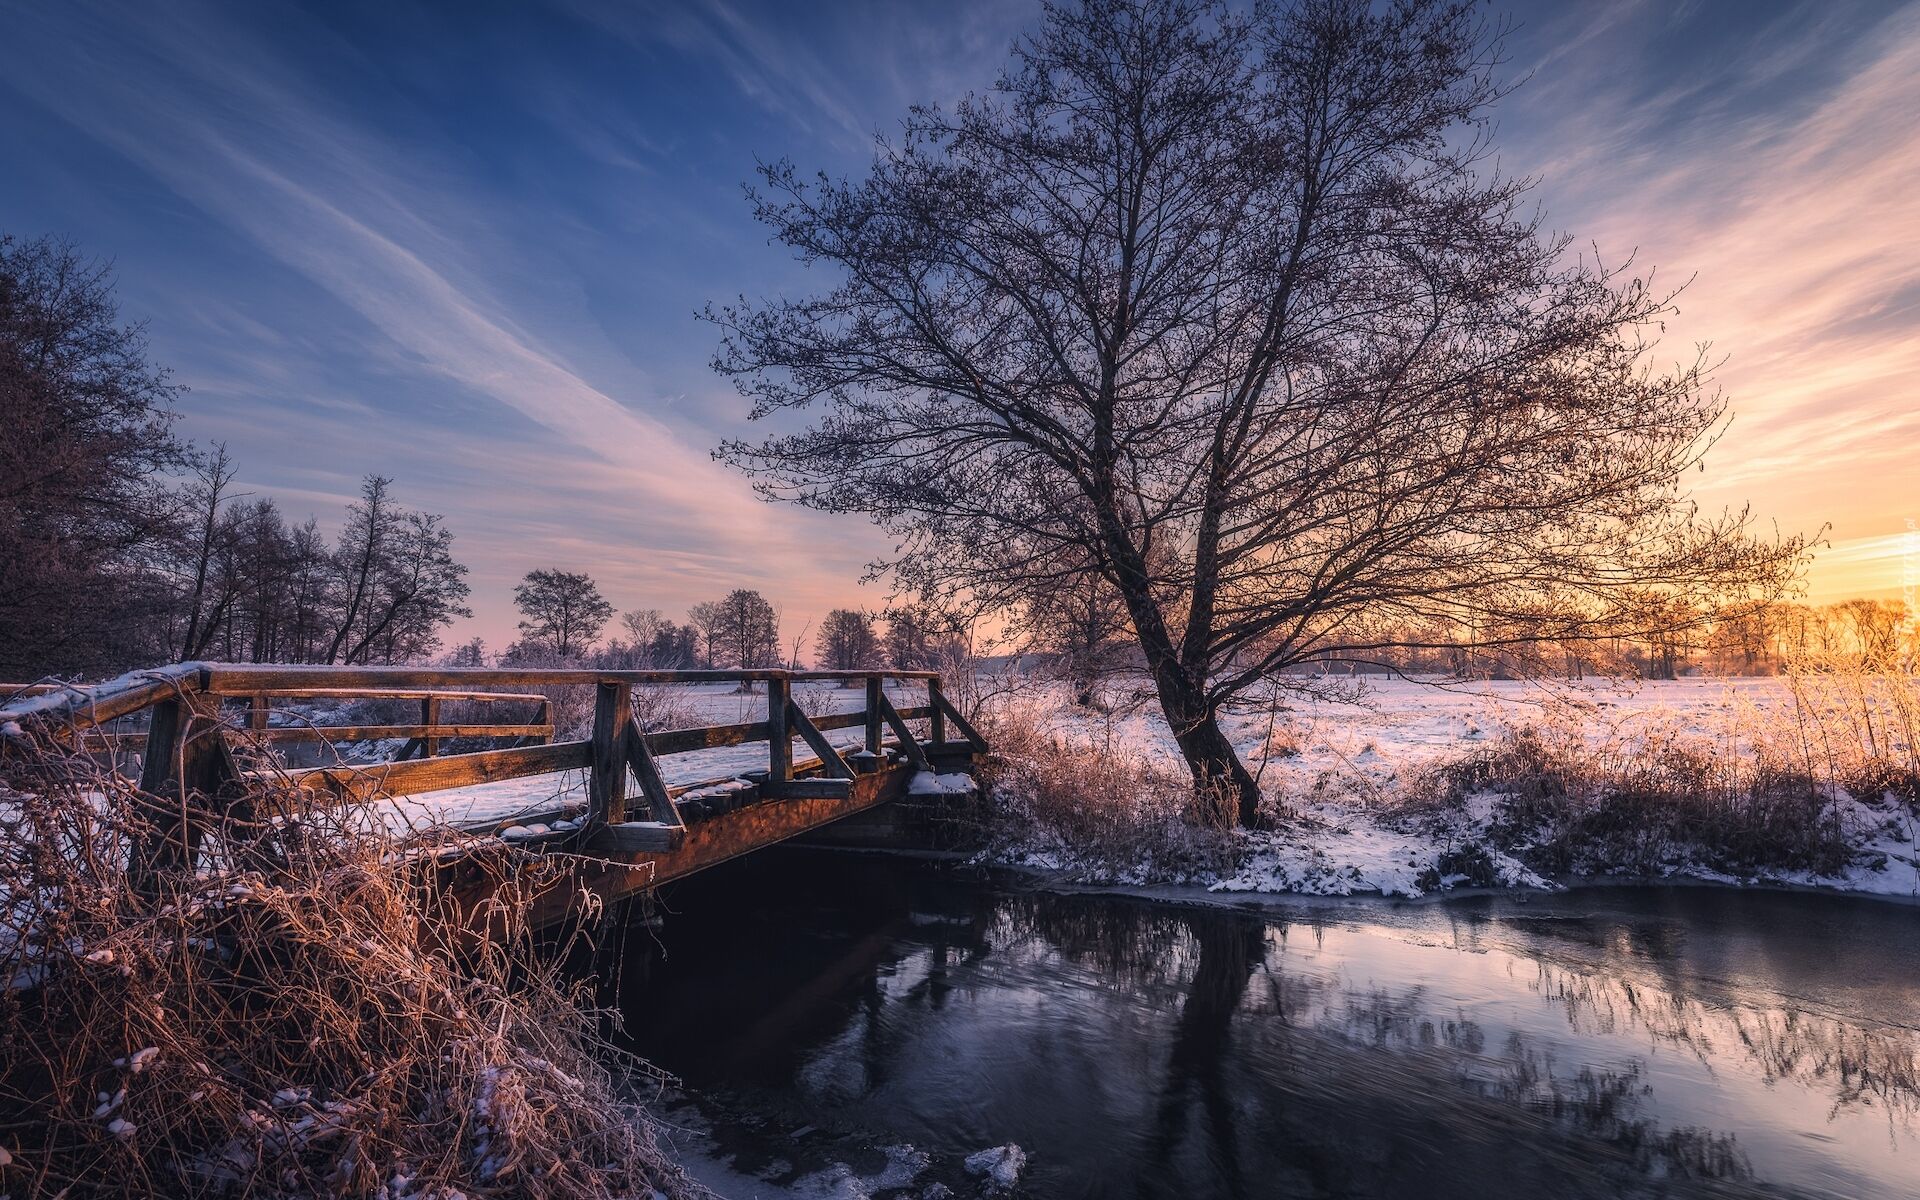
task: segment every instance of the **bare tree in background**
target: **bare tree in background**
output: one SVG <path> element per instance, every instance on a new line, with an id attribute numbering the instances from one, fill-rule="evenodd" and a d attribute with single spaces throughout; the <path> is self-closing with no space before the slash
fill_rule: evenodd
<path id="1" fill-rule="evenodd" d="M 1101 683 L 1134 662 L 1129 650 L 1136 646 L 1128 625 L 1127 608 L 1121 596 L 1099 571 L 1083 560 L 1080 571 L 1063 572 L 1051 587 L 1021 589 L 1021 599 L 1012 612 L 1023 649 L 1044 656 L 1071 686 L 1075 703 L 1083 707 L 1094 705 Z"/>
<path id="2" fill-rule="evenodd" d="M 83 257 L 71 244 L 49 238 L 24 241 L 0 235 L 0 678 L 34 678 L 46 671 L 80 672 L 114 670 L 127 663 L 165 655 L 164 637 L 153 636 L 152 614 L 163 607 L 160 581 L 142 569 L 142 558 L 160 552 L 173 530 L 176 504 L 161 477 L 184 463 L 184 449 L 171 430 L 173 402 L 181 390 L 150 360 L 143 327 L 121 323 L 108 264 Z"/>
<path id="3" fill-rule="evenodd" d="M 540 569 L 529 572 L 514 590 L 514 602 L 524 618 L 517 625 L 524 638 L 543 647 L 562 662 L 588 651 L 615 610 L 604 598 L 589 575 L 553 569 Z"/>
<path id="4" fill-rule="evenodd" d="M 1199 786 L 1235 790 L 1243 822 L 1256 821 L 1258 789 L 1216 720 L 1243 693 L 1301 662 L 1383 660 L 1398 640 L 1377 631 L 1441 624 L 1472 632 L 1477 648 L 1510 652 L 1659 626 L 1677 609 L 1639 606 L 1648 588 L 1689 598 L 1686 620 L 1777 595 L 1796 574 L 1802 542 L 1757 543 L 1744 512 L 1703 517 L 1683 490 L 1723 418 L 1699 360 L 1655 370 L 1648 341 L 1671 310 L 1671 295 L 1574 254 L 1528 211 L 1527 183 L 1498 176 L 1486 152 L 1499 42 L 1467 2 L 1308 0 L 1242 15 L 1209 0 L 1092 0 L 1049 9 L 993 91 L 944 111 L 916 108 L 862 180 L 805 180 L 785 163 L 767 168 L 754 208 L 784 244 L 844 281 L 825 294 L 710 310 L 725 337 L 715 363 L 753 399 L 756 416 L 823 405 L 826 412 L 802 432 L 722 449 L 769 494 L 826 510 L 867 512 L 898 538 L 897 577 L 924 595 L 1019 603 L 1070 565 L 1089 561 L 1120 597 L 1164 711 Z"/>
<path id="5" fill-rule="evenodd" d="M 215 443 L 210 451 L 194 458 L 194 480 L 187 490 L 187 497 L 192 505 L 194 532 L 191 581 L 187 588 L 187 621 L 178 658 L 183 660 L 203 657 L 224 615 L 224 610 L 234 597 L 230 591 L 219 596 L 217 601 L 209 605 L 208 583 L 223 542 L 230 540 L 232 528 L 222 520 L 235 470 L 224 443 Z"/>
<path id="6" fill-rule="evenodd" d="M 828 612 L 822 621 L 815 648 L 819 665 L 822 669 L 848 671 L 878 666 L 882 657 L 880 639 L 874 627 L 874 617 L 867 612 L 851 609 L 835 609 Z"/>
<path id="7" fill-rule="evenodd" d="M 726 665 L 749 670 L 770 668 L 779 665 L 781 658 L 777 612 L 758 590 L 735 589 L 718 603 L 718 620 L 715 650 L 718 661 Z"/>

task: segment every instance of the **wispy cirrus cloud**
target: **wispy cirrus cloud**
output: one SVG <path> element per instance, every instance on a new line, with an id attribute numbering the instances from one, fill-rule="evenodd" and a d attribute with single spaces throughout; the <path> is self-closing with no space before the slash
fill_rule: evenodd
<path id="1" fill-rule="evenodd" d="M 1700 482 L 1703 499 L 1736 503 L 1751 499 L 1758 511 L 1810 533 L 1827 522 L 1848 546 L 1877 540 L 1920 511 L 1920 478 L 1910 466 L 1920 435 L 1920 241 L 1908 232 L 1920 229 L 1920 134 L 1906 114 L 1920 112 L 1920 7 L 1870 12 L 1860 5 L 1799 4 L 1776 9 L 1738 52 L 1654 57 L 1697 33 L 1671 24 L 1665 7 L 1641 3 L 1599 12 L 1539 65 L 1529 101 L 1545 103 L 1527 122 L 1523 141 L 1553 215 L 1615 260 L 1632 251 L 1669 283 L 1686 282 L 1679 318 L 1668 326 L 1668 354 L 1687 359 L 1695 342 L 1711 342 L 1736 418 Z M 1815 593 L 1892 588 L 1884 557 L 1827 553 L 1815 564 Z"/>
<path id="2" fill-rule="evenodd" d="M 579 455 L 619 472 L 622 503 L 647 511 L 678 542 L 724 562 L 754 557 L 799 565 L 790 539 L 773 535 L 746 486 L 647 412 L 619 402 L 586 379 L 517 319 L 482 279 L 458 232 L 485 228 L 485 218 L 458 197 L 459 179 L 442 177 L 438 189 L 408 184 L 423 172 L 277 78 L 271 49 L 231 36 L 207 36 L 219 24 L 131 8 L 87 50 L 98 59 L 96 72 L 76 73 L 50 56 L 19 61 L 12 85 L 123 155 L 351 309 L 409 365 L 433 372 L 549 431 Z M 483 431 L 466 430 L 483 463 L 489 439 Z"/>
<path id="3" fill-rule="evenodd" d="M 764 19 L 750 19 L 728 0 L 695 0 L 626 4 L 600 0 L 569 0 L 569 7 L 578 17 L 636 46 L 648 49 L 663 42 L 680 52 L 699 55 L 720 65 L 740 92 L 810 132 L 828 131 L 836 141 L 857 146 L 868 143 L 877 124 L 861 113 L 859 102 L 835 83 L 838 75 L 803 43 L 781 38 Z"/>

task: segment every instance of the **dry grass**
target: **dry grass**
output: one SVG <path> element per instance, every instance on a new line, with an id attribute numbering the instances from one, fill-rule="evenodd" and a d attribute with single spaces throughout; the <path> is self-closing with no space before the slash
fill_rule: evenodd
<path id="1" fill-rule="evenodd" d="M 270 787 L 254 791 L 255 819 L 212 838 L 198 868 L 136 887 L 127 870 L 128 845 L 148 831 L 143 798 L 131 785 L 76 756 L 10 743 L 0 812 L 0 1186 L 11 1196 L 122 1196 L 641 1197 L 691 1191 L 628 1095 L 644 1065 L 613 1053 L 581 991 L 535 950 L 511 887 L 488 919 L 509 936 L 488 945 L 461 942 L 420 883 L 444 834 L 398 839 L 301 807 Z M 538 865 L 501 856 L 490 869 L 528 881 Z"/>
<path id="2" fill-rule="evenodd" d="M 1920 813 L 1920 744 L 1915 738 L 1920 689 L 1913 677 L 1803 667 L 1784 678 L 1779 705 L 1734 704 L 1714 720 L 1652 719 L 1608 729 L 1592 712 L 1562 708 L 1428 774 L 1415 789 L 1416 803 L 1458 804 L 1474 793 L 1496 794 L 1492 840 L 1544 873 L 1655 872 L 1684 862 L 1739 875 L 1785 870 L 1834 875 L 1855 861 L 1862 810 L 1873 820 L 1910 820 Z"/>
<path id="3" fill-rule="evenodd" d="M 1175 882 L 1231 867 L 1236 850 L 1233 797 L 1196 792 L 1191 776 L 1112 739 L 1065 733 L 1051 726 L 1043 708 L 1018 701 L 994 707 L 984 733 L 994 752 L 984 772 L 982 794 L 988 797 L 987 840 L 1029 847 L 1051 843 L 1083 873 L 1138 882 Z"/>

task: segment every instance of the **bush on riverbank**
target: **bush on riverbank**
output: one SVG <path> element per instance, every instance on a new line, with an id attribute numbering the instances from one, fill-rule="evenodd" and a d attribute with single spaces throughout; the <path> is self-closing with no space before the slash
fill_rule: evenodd
<path id="1" fill-rule="evenodd" d="M 1834 874 L 1847 866 L 1855 854 L 1832 796 L 1821 791 L 1810 776 L 1775 763 L 1741 764 L 1665 737 L 1621 758 L 1537 725 L 1506 734 L 1496 744 L 1436 770 L 1434 784 L 1446 800 L 1461 804 L 1476 793 L 1491 793 L 1489 840 L 1545 875 L 1625 873 L 1656 876 L 1675 866 L 1692 865 L 1741 876 L 1769 870 Z"/>
<path id="2" fill-rule="evenodd" d="M 1480 806 L 1488 840 L 1544 874 L 1663 874 L 1682 866 L 1742 877 L 1778 873 L 1836 876 L 1859 859 L 1863 825 L 1920 816 L 1920 758 L 1914 735 L 1920 696 L 1912 677 L 1802 670 L 1786 677 L 1783 707 L 1735 707 L 1712 722 L 1652 722 L 1645 727 L 1596 733 L 1591 715 L 1565 708 L 1505 734 L 1492 744 L 1430 770 L 1414 789 L 1414 805 Z"/>
<path id="3" fill-rule="evenodd" d="M 415 881 L 446 835 L 397 838 L 337 816 L 305 810 L 275 787 L 253 789 L 254 822 L 213 841 L 198 873 L 176 872 L 138 888 L 126 869 L 128 844 L 149 830 L 138 791 L 82 757 L 13 744 L 0 789 L 0 1125 L 0 1194 L 61 1196 L 174 1195 L 631 1198 L 691 1191 L 624 1086 L 646 1067 L 611 1050 L 578 989 L 535 953 L 523 922 L 525 892 L 510 891 L 488 920 L 512 936 L 485 947 L 462 946 Z M 538 864 L 500 860 L 501 878 L 534 871 Z"/>
<path id="4" fill-rule="evenodd" d="M 1114 737 L 1102 738 L 1056 727 L 1036 704 L 1003 704 L 993 712 L 986 735 L 994 752 L 983 774 L 983 834 L 992 857 L 1061 867 L 1080 875 L 1134 883 L 1188 882 L 1232 867 L 1239 847 L 1233 834 L 1235 809 L 1232 796 L 1196 793 L 1191 776 Z"/>

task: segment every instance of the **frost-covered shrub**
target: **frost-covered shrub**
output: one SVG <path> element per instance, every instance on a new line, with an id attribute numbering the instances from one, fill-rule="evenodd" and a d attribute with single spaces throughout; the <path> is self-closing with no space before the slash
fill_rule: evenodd
<path id="1" fill-rule="evenodd" d="M 1234 797 L 1197 791 L 1190 774 L 1115 740 L 1100 740 L 1052 728 L 1040 708 L 1007 706 L 996 713 L 986 734 L 994 753 L 983 774 L 985 838 L 1001 858 L 1039 857 L 1089 876 L 1139 883 L 1185 881 L 1232 867 L 1237 851 Z"/>
<path id="2" fill-rule="evenodd" d="M 523 921 L 529 892 L 508 887 L 486 918 L 504 941 L 466 939 L 422 883 L 442 844 L 431 835 L 398 840 L 300 805 L 270 786 L 252 789 L 250 820 L 213 835 L 196 871 L 174 871 L 136 887 L 126 868 L 129 844 L 148 832 L 142 795 L 86 758 L 10 744 L 0 794 L 0 1164 L 0 1195 L 137 1196 L 629 1197 L 690 1191 L 621 1081 L 646 1068 L 606 1046 L 580 991 L 534 951 Z M 477 867 L 531 885 L 542 864 L 504 848 Z"/>
<path id="3" fill-rule="evenodd" d="M 1576 716 L 1564 715 L 1513 730 L 1484 747 L 1432 769 L 1420 789 L 1427 804 L 1460 805 L 1480 796 L 1489 804 L 1488 837 L 1494 845 L 1548 875 L 1624 873 L 1658 875 L 1683 865 L 1745 876 L 1770 872 L 1837 873 L 1851 864 L 1856 854 L 1839 805 L 1842 789 L 1773 740 L 1738 736 L 1731 730 L 1661 725 L 1599 737 Z"/>

